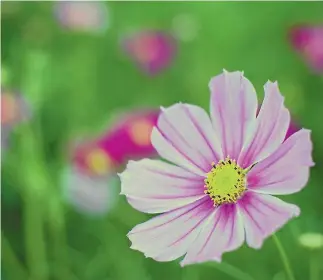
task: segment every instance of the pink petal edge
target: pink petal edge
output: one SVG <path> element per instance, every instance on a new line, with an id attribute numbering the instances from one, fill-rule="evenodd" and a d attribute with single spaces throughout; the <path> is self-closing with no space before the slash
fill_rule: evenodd
<path id="1" fill-rule="evenodd" d="M 153 130 L 151 138 L 152 143 L 159 155 L 163 158 L 196 174 L 203 176 L 210 170 L 211 164 L 214 161 L 219 160 L 221 154 L 221 150 L 217 150 L 217 143 L 219 143 L 213 130 L 211 122 L 206 113 L 203 109 L 197 106 L 185 104 L 176 104 L 167 108 L 163 108 L 158 120 L 157 125 Z"/>
<path id="2" fill-rule="evenodd" d="M 136 209 L 142 212 L 151 213 L 158 213 L 170 211 L 194 202 L 205 196 L 204 191 L 204 178 L 189 172 L 180 167 L 172 165 L 158 160 L 144 159 L 139 161 L 129 161 L 127 167 L 123 173 L 119 175 L 121 182 L 121 194 L 126 195 L 128 202 Z"/>
<path id="3" fill-rule="evenodd" d="M 297 192 L 304 188 L 308 181 L 309 177 L 309 167 L 314 165 L 311 154 L 312 152 L 312 143 L 310 137 L 310 131 L 305 129 L 301 129 L 288 138 L 277 150 L 268 157 L 257 164 L 248 174 L 247 180 L 248 182 L 248 189 L 256 192 L 276 195 L 289 194 Z"/>
<path id="4" fill-rule="evenodd" d="M 241 167 L 246 168 L 252 164 L 260 161 L 267 157 L 278 148 L 280 144 L 284 141 L 290 122 L 290 116 L 289 112 L 284 105 L 284 99 L 279 90 L 277 82 L 273 83 L 268 81 L 265 85 L 265 97 L 256 120 L 256 125 L 253 132 L 249 135 L 249 139 L 245 143 L 239 157 L 238 162 Z"/>
<path id="5" fill-rule="evenodd" d="M 215 260 L 216 261 L 221 262 L 222 254 L 226 252 L 232 251 L 240 247 L 243 243 L 245 239 L 245 235 L 241 217 L 235 204 L 224 205 L 219 208 L 215 208 L 208 221 L 204 226 L 197 238 L 189 249 L 185 257 L 181 263 L 181 266 Z"/>
<path id="6" fill-rule="evenodd" d="M 212 206 L 208 197 L 206 197 L 191 204 L 157 216 L 144 223 L 140 224 L 135 227 L 128 233 L 128 237 L 132 243 L 131 248 L 143 252 L 146 256 L 158 261 L 169 261 L 177 259 L 185 254 L 196 238 L 203 225 L 207 220 L 214 208 Z"/>
<path id="7" fill-rule="evenodd" d="M 270 195 L 260 194 L 253 192 L 247 192 L 238 203 L 239 210 L 242 216 L 246 235 L 246 241 L 250 248 L 251 247 L 257 249 L 261 248 L 264 240 L 279 229 L 292 218 L 299 216 L 300 210 L 298 206 L 290 204 Z"/>
<path id="8" fill-rule="evenodd" d="M 217 76 L 211 79 L 209 86 L 211 93 L 210 112 L 213 125 L 215 131 L 219 136 L 221 140 L 224 158 L 229 155 L 232 158 L 237 160 L 244 143 L 248 135 L 248 133 L 256 119 L 257 105 L 257 94 L 251 82 L 243 76 L 243 72 L 228 72 L 224 70 L 224 73 Z"/>

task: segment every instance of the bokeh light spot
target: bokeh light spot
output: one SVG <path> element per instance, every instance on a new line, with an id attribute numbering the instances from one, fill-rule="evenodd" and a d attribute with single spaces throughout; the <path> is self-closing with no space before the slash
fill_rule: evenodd
<path id="1" fill-rule="evenodd" d="M 9 124 L 13 122 L 17 116 L 18 112 L 17 103 L 16 97 L 10 94 L 2 93 L 1 96 L 1 124 L 5 125 Z"/>
<path id="2" fill-rule="evenodd" d="M 89 168 L 95 173 L 99 175 L 103 175 L 108 173 L 112 166 L 112 161 L 108 154 L 104 151 L 100 149 L 95 149 L 88 154 L 86 161 Z"/>
<path id="3" fill-rule="evenodd" d="M 129 131 L 131 139 L 138 145 L 141 146 L 147 146 L 151 144 L 150 138 L 153 126 L 153 125 L 150 121 L 146 120 L 139 120 L 132 124 Z"/>

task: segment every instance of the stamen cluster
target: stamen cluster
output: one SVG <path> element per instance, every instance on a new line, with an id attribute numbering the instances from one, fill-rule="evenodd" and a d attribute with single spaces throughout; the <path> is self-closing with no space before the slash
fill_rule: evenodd
<path id="1" fill-rule="evenodd" d="M 213 201 L 215 208 L 219 206 L 226 203 L 236 203 L 237 201 L 242 195 L 246 189 L 246 178 L 245 180 L 246 171 L 239 166 L 236 161 L 231 159 L 228 155 L 225 160 L 220 160 L 216 165 L 213 161 L 212 168 L 209 173 L 207 173 L 205 181 L 204 179 L 206 189 L 203 193 L 208 194 Z"/>

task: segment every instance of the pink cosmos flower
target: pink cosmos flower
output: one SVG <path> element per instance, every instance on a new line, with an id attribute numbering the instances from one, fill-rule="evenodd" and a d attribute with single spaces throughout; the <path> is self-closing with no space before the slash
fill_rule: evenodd
<path id="1" fill-rule="evenodd" d="M 174 39 L 171 35 L 161 31 L 148 30 L 144 30 L 126 37 L 126 39 L 122 42 L 124 48 L 126 52 L 139 66 L 144 71 L 149 74 L 152 75 L 158 74 L 160 72 L 170 65 L 174 58 L 176 48 Z"/>
<path id="2" fill-rule="evenodd" d="M 120 116 L 104 134 L 94 139 L 78 143 L 72 146 L 70 162 L 70 166 L 65 170 L 63 180 L 63 192 L 65 199 L 79 211 L 85 213 L 96 215 L 101 215 L 107 213 L 116 203 L 117 192 L 116 188 L 118 183 L 116 179 L 117 171 L 128 159 L 136 159 L 144 157 L 150 157 L 156 155 L 156 151 L 151 144 L 150 139 L 150 135 L 158 117 L 159 110 L 142 110 L 131 112 L 120 118 Z"/>
<path id="3" fill-rule="evenodd" d="M 290 31 L 290 37 L 291 43 L 297 52 L 298 52 L 302 55 L 311 68 L 318 72 L 323 72 L 323 24 L 314 26 L 308 25 L 302 25 L 294 26 Z"/>
<path id="4" fill-rule="evenodd" d="M 311 155 L 312 147 L 309 130 L 301 129 L 284 141 L 290 122 L 289 112 L 284 105 L 284 99 L 280 93 L 277 82 L 267 82 L 264 87 L 265 97 L 258 115 L 256 116 L 258 102 L 256 92 L 250 81 L 240 72 L 225 72 L 212 78 L 209 85 L 211 92 L 210 118 L 204 110 L 194 105 L 184 104 L 176 104 L 163 110 L 151 135 L 151 141 L 157 151 L 167 162 L 148 159 L 129 162 L 125 171 L 119 175 L 121 179 L 121 192 L 135 209 L 148 213 L 163 213 L 144 223 L 138 225 L 129 232 L 128 237 L 132 243 L 131 248 L 143 252 L 145 256 L 160 261 L 170 261 L 186 255 L 181 262 L 182 266 L 211 260 L 220 261 L 223 253 L 235 250 L 245 242 L 252 248 L 260 248 L 266 238 L 283 226 L 288 220 L 300 214 L 300 209 L 295 205 L 287 203 L 271 195 L 283 195 L 298 192 L 306 185 L 309 177 L 309 167 L 314 165 Z"/>
<path id="5" fill-rule="evenodd" d="M 72 154 L 72 161 L 80 170 L 91 175 L 97 176 L 104 175 L 112 171 L 115 172 L 118 167 L 123 164 L 129 159 L 136 159 L 146 157 L 150 157 L 156 154 L 156 152 L 151 143 L 150 138 L 151 132 L 157 121 L 159 110 L 140 110 L 127 113 L 124 117 L 119 117 L 105 133 L 94 139 L 89 141 L 85 141 L 76 145 L 73 147 Z"/>

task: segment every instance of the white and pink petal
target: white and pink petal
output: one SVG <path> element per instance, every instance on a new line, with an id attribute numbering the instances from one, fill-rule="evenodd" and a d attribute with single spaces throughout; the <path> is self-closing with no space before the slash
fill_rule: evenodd
<path id="1" fill-rule="evenodd" d="M 253 248 L 259 249 L 262 245 L 265 239 L 281 228 L 285 224 L 292 218 L 300 215 L 300 209 L 296 205 L 290 204 L 270 195 L 254 193 L 255 192 L 247 192 L 237 204 L 243 220 L 245 231 L 247 244 Z"/>
<path id="2" fill-rule="evenodd" d="M 191 204 L 157 216 L 146 222 L 138 225 L 129 232 L 128 237 L 132 243 L 131 248 L 140 251 L 145 254 L 146 257 L 152 258 L 158 261 L 169 261 L 174 260 L 184 255 L 192 244 L 203 227 L 203 225 L 214 209 L 211 202 L 208 197 L 202 199 Z"/>
<path id="3" fill-rule="evenodd" d="M 119 175 L 121 180 L 121 194 L 126 195 L 129 203 L 136 209 L 143 212 L 152 213 L 160 213 L 169 211 L 194 202 L 205 196 L 204 191 L 204 177 L 192 173 L 180 167 L 164 162 L 158 160 L 145 159 L 138 161 L 129 161 L 126 169 L 123 173 Z"/>
<path id="4" fill-rule="evenodd" d="M 273 152 L 275 151 L 284 140 L 290 123 L 290 116 L 289 112 L 284 105 L 284 99 L 279 90 L 277 82 L 273 83 L 268 81 L 265 85 L 265 97 L 256 120 L 256 124 L 253 129 L 244 145 L 238 160 L 239 165 L 244 168 L 250 167 L 253 163 L 258 162 L 269 156 Z"/>
<path id="5" fill-rule="evenodd" d="M 257 97 L 256 92 L 252 84 L 248 79 L 244 77 L 242 72 L 230 72 L 224 71 L 224 73 L 212 78 L 209 84 L 211 95 L 210 110 L 212 123 L 216 133 L 219 137 L 221 141 L 224 157 L 229 156 L 234 159 L 237 159 L 239 155 L 244 143 L 248 137 L 248 133 L 253 126 L 256 119 L 257 105 Z"/>
<path id="6" fill-rule="evenodd" d="M 314 165 L 312 158 L 312 143 L 310 137 L 310 131 L 308 130 L 302 129 L 291 136 L 273 153 L 268 157 L 257 164 L 250 170 L 247 177 L 249 189 L 256 192 L 279 195 L 295 193 L 299 191 L 307 184 L 309 177 L 309 167 Z"/>
<path id="7" fill-rule="evenodd" d="M 176 104 L 167 108 L 163 108 L 158 120 L 157 125 L 153 131 L 151 140 L 154 147 L 161 157 L 195 173 L 202 175 L 209 171 L 211 163 L 218 160 L 222 157 L 222 152 L 220 148 L 220 144 L 212 127 L 211 122 L 206 112 L 201 108 L 197 106 L 185 104 Z"/>
<path id="8" fill-rule="evenodd" d="M 239 248 L 243 243 L 245 239 L 244 229 L 241 216 L 238 209 L 234 203 L 229 205 L 224 205 L 219 208 L 215 209 L 195 241 L 189 249 L 185 257 L 181 263 L 182 266 L 188 265 L 194 263 L 199 263 L 214 260 L 220 262 L 222 257 L 222 254 Z"/>

